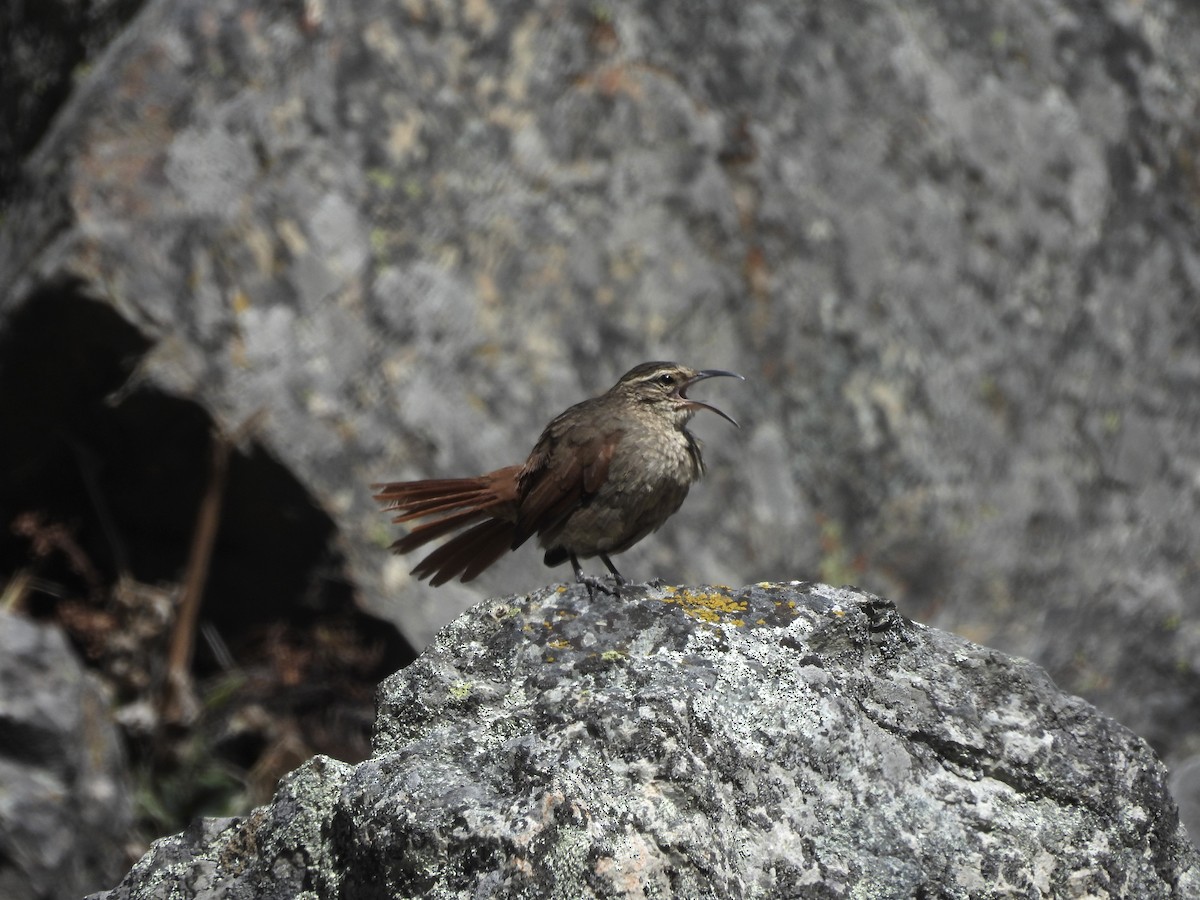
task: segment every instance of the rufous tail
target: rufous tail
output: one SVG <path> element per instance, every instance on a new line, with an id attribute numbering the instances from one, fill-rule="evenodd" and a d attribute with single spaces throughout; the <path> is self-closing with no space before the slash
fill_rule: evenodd
<path id="1" fill-rule="evenodd" d="M 511 466 L 474 478 L 446 479 L 376 484 L 374 498 L 388 511 L 398 512 L 391 522 L 400 523 L 431 517 L 389 548 L 399 555 L 407 553 L 445 535 L 460 532 L 428 555 L 411 571 L 414 575 L 436 586 L 459 577 L 464 582 L 469 582 L 513 547 L 516 531 L 517 476 L 521 466 Z"/>

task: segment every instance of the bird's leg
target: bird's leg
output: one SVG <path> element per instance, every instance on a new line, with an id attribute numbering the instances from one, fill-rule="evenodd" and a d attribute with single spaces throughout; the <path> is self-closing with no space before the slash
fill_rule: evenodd
<path id="1" fill-rule="evenodd" d="M 575 554 L 571 554 L 569 558 L 575 573 L 577 583 L 583 584 L 587 588 L 590 599 L 594 600 L 594 590 L 598 590 L 605 594 L 613 596 L 619 596 L 618 592 L 605 585 L 602 579 L 587 575 L 583 571 Z M 604 558 L 610 569 L 613 565 Z"/>
<path id="2" fill-rule="evenodd" d="M 614 577 L 616 584 L 618 588 L 629 583 L 619 572 L 607 554 L 600 552 L 599 557 Z"/>

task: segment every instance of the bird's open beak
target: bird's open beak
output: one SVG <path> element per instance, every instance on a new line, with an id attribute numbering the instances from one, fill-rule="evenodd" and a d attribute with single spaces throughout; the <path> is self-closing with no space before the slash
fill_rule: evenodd
<path id="1" fill-rule="evenodd" d="M 687 397 L 686 392 L 693 385 L 702 380 L 713 377 L 732 377 L 745 380 L 744 376 L 733 372 L 722 370 L 705 370 L 699 372 L 677 389 L 676 393 L 679 398 L 686 401 L 689 409 L 708 409 L 730 422 L 736 427 L 740 427 L 737 421 L 716 407 L 706 403 Z"/>

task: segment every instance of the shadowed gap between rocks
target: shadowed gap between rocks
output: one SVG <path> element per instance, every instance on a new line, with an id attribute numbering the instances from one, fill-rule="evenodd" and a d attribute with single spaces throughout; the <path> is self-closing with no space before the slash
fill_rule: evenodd
<path id="1" fill-rule="evenodd" d="M 108 680 L 124 710 L 139 706 L 142 713 L 123 719 L 136 761 L 148 754 L 163 762 L 163 725 L 145 720 L 162 683 L 171 619 L 196 528 L 197 510 L 209 481 L 213 420 L 200 405 L 129 381 L 151 341 L 104 303 L 88 298 L 75 283 L 64 282 L 31 298 L 0 327 L 0 550 L 0 589 L 20 578 L 24 587 L 11 595 L 21 612 L 62 625 L 81 654 Z M 203 744 L 255 782 L 248 792 L 256 802 L 270 795 L 276 777 L 316 750 L 351 761 L 367 754 L 375 684 L 416 657 L 413 649 L 394 627 L 357 609 L 333 525 L 291 473 L 255 445 L 232 452 L 223 493 L 223 505 L 197 629 L 192 671 L 202 703 Z M 165 749 L 170 768 L 195 752 L 173 731 Z M 206 810 L 211 794 L 179 804 L 179 816 L 234 810 Z M 168 828 L 181 824 L 167 811 L 158 824 Z M 220 715 L 212 717 L 213 690 L 220 694 Z"/>

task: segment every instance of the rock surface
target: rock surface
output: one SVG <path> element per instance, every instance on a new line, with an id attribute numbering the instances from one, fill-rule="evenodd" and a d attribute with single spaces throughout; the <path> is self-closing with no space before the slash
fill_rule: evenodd
<path id="1" fill-rule="evenodd" d="M 1038 667 L 901 618 L 891 604 L 851 589 L 763 584 L 740 589 L 637 586 L 626 598 L 589 601 L 581 589 L 553 589 L 481 604 L 445 629 L 416 662 L 381 685 L 373 758 L 353 767 L 317 757 L 284 780 L 273 803 L 240 819 L 199 822 L 190 832 L 161 840 L 104 900 L 164 898 L 639 897 L 720 898 L 847 897 L 1035 897 L 1186 898 L 1200 896 L 1200 859 L 1179 824 L 1162 767 L 1144 742 L 1082 700 L 1061 693 Z"/>
<path id="2" fill-rule="evenodd" d="M 132 821 L 132 790 L 120 741 L 110 714 L 109 701 L 56 628 L 44 626 L 0 610 L 0 896 L 8 900 L 67 900 L 117 878 L 127 865 L 124 843 Z"/>

